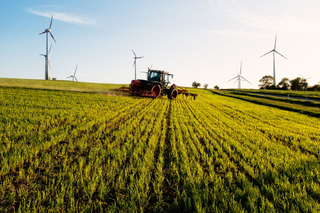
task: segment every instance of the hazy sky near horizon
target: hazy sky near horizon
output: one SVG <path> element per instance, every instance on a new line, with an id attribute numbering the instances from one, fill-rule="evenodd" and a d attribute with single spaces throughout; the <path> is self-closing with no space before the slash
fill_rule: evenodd
<path id="1" fill-rule="evenodd" d="M 265 75 L 273 75 L 272 54 L 259 57 L 273 49 L 275 36 L 277 34 L 277 51 L 287 57 L 287 60 L 276 54 L 276 79 L 277 83 L 284 77 L 291 79 L 302 76 L 308 78 L 309 86 L 320 82 L 320 0 L 271 0 L 265 1 L 243 0 L 148 0 L 112 0 L 97 0 L 93 1 L 77 0 L 54 0 L 43 1 L 1 0 L 0 7 L 0 78 L 17 78 L 44 79 L 45 59 L 38 54 L 45 54 L 45 34 L 38 35 L 49 27 L 51 15 L 53 15 L 52 31 L 57 43 L 49 38 L 49 42 L 52 47 L 49 57 L 51 68 L 48 75 L 62 81 L 71 75 L 78 63 L 77 80 L 84 82 L 111 83 L 129 83 L 134 77 L 133 56 L 132 49 L 140 56 L 145 58 L 137 60 L 137 77 L 144 79 L 146 70 L 150 65 L 154 69 L 166 70 L 175 75 L 171 82 L 183 86 L 191 86 L 193 81 L 209 84 L 209 89 L 217 85 L 221 88 L 237 88 L 238 84 L 228 81 L 236 76 L 242 59 L 242 75 L 253 84 L 242 82 L 242 88 L 258 88 L 259 80 Z"/>

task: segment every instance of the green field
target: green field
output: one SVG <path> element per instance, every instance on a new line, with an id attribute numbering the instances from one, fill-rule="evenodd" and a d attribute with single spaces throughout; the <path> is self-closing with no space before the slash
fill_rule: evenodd
<path id="1" fill-rule="evenodd" d="M 319 106 L 257 97 L 198 89 L 190 89 L 191 92 L 199 94 L 197 100 L 180 96 L 175 100 L 169 100 L 165 97 L 157 99 L 110 95 L 109 90 L 119 85 L 97 84 L 55 81 L 0 79 L 0 212 L 59 212 L 63 211 L 146 212 L 320 212 L 320 129 Z"/>
<path id="2" fill-rule="evenodd" d="M 305 98 L 306 96 L 309 98 L 320 98 L 320 92 L 318 91 L 300 91 L 282 90 L 274 90 L 256 89 L 239 89 L 241 90 L 235 89 L 227 89 L 227 91 L 239 91 L 247 93 L 260 93 L 271 94 L 282 95 L 287 96 L 287 95 L 295 97 L 301 97 Z"/>
<path id="3" fill-rule="evenodd" d="M 307 100 L 300 100 L 284 98 L 280 97 L 270 96 L 261 95 L 256 93 L 247 92 L 240 90 L 241 91 L 219 90 L 210 90 L 214 93 L 220 95 L 239 99 L 254 103 L 261 105 L 271 106 L 277 108 L 301 113 L 307 115 L 320 118 L 320 102 L 318 102 Z"/>
<path id="4" fill-rule="evenodd" d="M 91 83 L 76 82 L 70 81 L 50 81 L 40 80 L 20 79 L 0 78 L 0 87 L 7 87 L 28 88 L 40 89 L 55 90 L 73 91 L 82 92 L 95 92 L 104 93 L 109 91 L 109 89 L 114 88 L 118 88 L 124 84 L 113 84 Z"/>

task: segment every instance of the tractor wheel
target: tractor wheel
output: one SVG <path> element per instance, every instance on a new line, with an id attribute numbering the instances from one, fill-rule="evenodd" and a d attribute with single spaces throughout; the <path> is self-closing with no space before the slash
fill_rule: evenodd
<path id="1" fill-rule="evenodd" d="M 160 85 L 157 84 L 153 86 L 151 90 L 151 92 L 154 92 L 156 96 L 154 97 L 157 98 L 161 95 L 161 89 Z"/>
<path id="2" fill-rule="evenodd" d="M 176 88 L 172 87 L 171 87 L 168 92 L 168 98 L 171 99 L 176 99 L 178 95 L 178 90 Z"/>

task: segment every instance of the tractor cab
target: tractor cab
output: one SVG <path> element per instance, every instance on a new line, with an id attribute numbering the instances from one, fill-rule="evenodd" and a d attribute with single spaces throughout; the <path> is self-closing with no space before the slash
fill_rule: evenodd
<path id="1" fill-rule="evenodd" d="M 149 82 L 160 82 L 161 86 L 164 88 L 165 88 L 170 84 L 169 77 L 173 78 L 173 75 L 168 73 L 168 72 L 163 71 L 159 70 L 150 70 L 149 68 L 148 72 L 148 76 L 147 78 Z"/>

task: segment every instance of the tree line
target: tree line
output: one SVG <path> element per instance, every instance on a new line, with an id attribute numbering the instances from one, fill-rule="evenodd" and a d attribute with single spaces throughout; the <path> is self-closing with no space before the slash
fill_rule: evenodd
<path id="1" fill-rule="evenodd" d="M 192 83 L 192 87 L 195 88 L 197 88 L 201 86 L 201 83 L 199 83 L 195 81 Z M 208 86 L 208 84 L 205 84 L 203 86 L 206 90 Z M 217 85 L 213 88 L 215 89 L 219 89 L 218 85 Z"/>
<path id="2" fill-rule="evenodd" d="M 273 79 L 273 77 L 269 75 L 265 75 L 259 81 L 260 84 L 259 85 L 260 89 L 271 89 L 290 90 L 296 90 L 300 91 L 304 90 L 313 91 L 320 91 L 320 84 L 317 84 L 313 86 L 309 86 L 306 79 L 298 77 L 294 79 L 290 80 L 289 78 L 285 77 L 276 85 L 273 84 L 274 77 Z"/>

